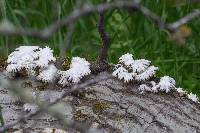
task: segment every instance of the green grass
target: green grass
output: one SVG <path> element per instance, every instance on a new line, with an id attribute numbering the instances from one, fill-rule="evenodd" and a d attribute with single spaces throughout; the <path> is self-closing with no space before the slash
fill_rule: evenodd
<path id="1" fill-rule="evenodd" d="M 178 85 L 188 90 L 198 94 L 200 97 L 200 28 L 200 18 L 187 25 L 191 28 L 192 36 L 187 39 L 185 44 L 181 46 L 177 45 L 177 42 L 170 42 L 168 39 L 168 32 L 159 28 L 152 23 L 149 19 L 142 16 L 138 13 L 132 13 L 120 10 L 120 11 L 115 10 L 106 14 L 106 29 L 109 33 L 112 39 L 109 51 L 109 61 L 116 63 L 119 57 L 123 54 L 128 52 L 133 54 L 137 58 L 145 58 L 151 60 L 154 65 L 159 67 L 160 71 L 158 75 L 168 75 L 175 78 Z M 69 12 L 73 10 L 75 4 L 73 0 L 36 0 L 32 1 L 22 0 L 1 0 L 0 4 L 1 12 L 0 11 L 1 20 L 7 19 L 18 26 L 31 27 L 38 29 L 44 28 L 56 20 L 66 16 Z M 96 27 L 97 18 L 97 14 L 93 14 L 82 18 L 76 23 L 75 32 L 73 35 L 71 47 L 66 52 L 66 56 L 80 56 L 85 57 L 90 60 L 96 60 L 101 43 Z M 59 51 L 59 44 L 61 44 L 67 32 L 67 28 L 64 28 L 54 34 L 52 38 L 47 41 L 43 41 L 29 37 L 0 37 L 0 50 L 1 56 L 7 56 L 10 52 L 21 44 L 28 45 L 41 45 L 43 46 L 48 45 L 55 50 L 55 54 L 58 55 Z M 174 6 L 168 2 L 161 0 L 143 0 L 144 5 L 145 5 L 153 11 L 160 15 L 163 20 L 168 22 L 172 22 L 192 11 L 193 9 L 200 8 L 200 4 L 186 4 Z M 98 3 L 94 0 L 86 0 L 89 2 Z"/>

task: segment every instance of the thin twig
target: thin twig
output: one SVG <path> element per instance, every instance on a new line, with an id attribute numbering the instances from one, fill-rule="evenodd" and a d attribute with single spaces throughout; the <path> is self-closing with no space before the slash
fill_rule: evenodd
<path id="1" fill-rule="evenodd" d="M 11 30 L 10 29 L 6 30 L 7 29 L 0 30 L 0 35 L 13 36 L 28 36 L 35 37 L 40 39 L 44 39 L 44 40 L 49 38 L 57 31 L 61 28 L 65 26 L 69 26 L 72 22 L 73 23 L 81 17 L 93 13 L 97 12 L 101 12 L 109 10 L 113 10 L 117 8 L 119 8 L 134 7 L 133 2 L 129 1 L 117 1 L 119 2 L 114 2 L 110 3 L 100 4 L 96 6 L 87 4 L 82 6 L 81 8 L 77 8 L 72 11 L 69 15 L 64 17 L 64 18 L 57 21 L 52 24 L 46 28 L 42 30 L 38 30 L 26 28 L 22 28 L 22 27 Z"/>
<path id="2" fill-rule="evenodd" d="M 183 25 L 189 22 L 195 18 L 200 17 L 200 10 L 194 10 L 194 11 L 188 14 L 184 17 L 173 23 L 166 25 L 167 29 L 173 31 L 174 31 L 182 25 Z"/>
<path id="3" fill-rule="evenodd" d="M 65 54 L 67 50 L 70 46 L 72 39 L 72 38 L 75 28 L 76 23 L 70 23 L 68 27 L 67 34 L 65 38 L 64 39 L 63 43 L 61 44 L 60 45 L 60 58 L 63 59 L 64 59 L 65 55 Z M 77 9 L 82 8 L 83 1 L 81 0 L 77 0 L 76 3 L 75 7 L 73 8 Z"/>
<path id="4" fill-rule="evenodd" d="M 62 44 L 60 44 L 60 57 L 63 58 L 65 57 L 65 54 L 67 50 L 70 46 L 72 38 L 73 33 L 74 33 L 75 26 L 74 22 L 73 24 L 69 25 L 68 30 L 68 32 Z"/>

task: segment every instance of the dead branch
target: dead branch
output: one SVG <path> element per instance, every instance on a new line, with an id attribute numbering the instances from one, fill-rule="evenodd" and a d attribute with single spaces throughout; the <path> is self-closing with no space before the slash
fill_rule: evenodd
<path id="1" fill-rule="evenodd" d="M 172 24 L 167 24 L 166 27 L 168 30 L 173 31 L 174 31 L 182 25 L 183 25 L 189 22 L 195 18 L 200 17 L 200 10 L 194 10 L 194 11 L 188 14 L 184 17 L 175 22 L 171 23 Z"/>
<path id="2" fill-rule="evenodd" d="M 168 24 L 162 21 L 160 17 L 139 3 L 138 2 L 130 1 L 115 1 L 113 2 L 100 4 L 96 6 L 87 4 L 80 8 L 78 8 L 73 11 L 67 16 L 66 16 L 62 19 L 55 22 L 46 28 L 42 30 L 37 30 L 28 28 L 24 28 L 20 27 L 21 28 L 15 28 L 11 30 L 9 29 L 1 29 L 0 31 L 0 35 L 7 36 L 28 36 L 35 37 L 41 39 L 48 39 L 56 32 L 61 28 L 65 26 L 68 26 L 78 20 L 80 17 L 88 15 L 92 13 L 99 12 L 104 12 L 117 9 L 122 9 L 126 10 L 128 9 L 132 9 L 139 12 L 143 15 L 147 17 L 151 20 L 158 26 L 161 28 L 164 28 L 170 31 L 173 31 L 181 25 L 191 21 L 196 18 L 200 16 L 200 10 L 198 9 L 191 13 L 190 13 L 178 21 L 175 22 L 171 24 Z"/>

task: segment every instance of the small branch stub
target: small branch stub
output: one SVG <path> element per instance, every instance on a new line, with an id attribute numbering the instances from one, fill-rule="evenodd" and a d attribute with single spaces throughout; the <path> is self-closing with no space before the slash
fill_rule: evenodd
<path id="1" fill-rule="evenodd" d="M 104 23 L 105 16 L 105 12 L 100 12 L 99 15 L 99 20 L 97 25 L 98 31 L 100 35 L 100 37 L 102 41 L 102 46 L 98 57 L 95 64 L 92 67 L 93 73 L 96 73 L 107 70 L 109 67 L 109 66 L 107 62 L 108 51 L 110 43 L 110 38 L 108 34 L 107 32 L 106 34 L 105 27 L 105 21 Z"/>
<path id="2" fill-rule="evenodd" d="M 105 62 L 107 59 L 108 50 L 109 46 L 110 40 L 108 33 L 106 33 L 105 29 L 104 16 L 104 12 L 102 12 L 101 11 L 99 20 L 98 25 L 98 31 L 100 35 L 102 42 L 102 46 L 98 59 L 98 61 L 103 62 Z"/>

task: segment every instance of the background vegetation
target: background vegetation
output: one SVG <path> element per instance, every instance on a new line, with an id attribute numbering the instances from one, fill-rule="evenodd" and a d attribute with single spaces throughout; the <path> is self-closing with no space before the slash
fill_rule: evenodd
<path id="1" fill-rule="evenodd" d="M 195 20 L 191 23 L 184 26 L 182 30 L 187 33 L 187 38 L 183 38 L 182 42 L 178 39 L 171 39 L 176 35 L 170 35 L 167 31 L 160 29 L 146 18 L 138 13 L 116 10 L 115 11 L 106 13 L 106 29 L 110 35 L 112 40 L 109 52 L 109 61 L 115 63 L 121 55 L 128 52 L 134 54 L 135 58 L 145 58 L 151 60 L 154 65 L 160 67 L 160 73 L 157 75 L 168 75 L 174 77 L 180 86 L 199 95 L 200 97 L 200 23 L 200 19 Z M 75 0 L 4 0 L 0 0 L 0 19 L 1 21 L 6 19 L 18 26 L 29 27 L 37 29 L 43 29 L 55 21 L 69 14 L 73 9 L 75 5 Z M 89 60 L 94 61 L 97 56 L 99 49 L 101 45 L 101 41 L 96 26 L 98 15 L 94 14 L 83 18 L 78 21 L 75 26 L 75 31 L 73 35 L 71 46 L 66 52 L 66 56 L 81 56 L 86 58 Z M 144 5 L 159 15 L 164 21 L 171 22 L 175 21 L 193 10 L 193 9 L 200 8 L 200 4 L 194 4 L 180 0 L 143 0 Z M 29 37 L 0 37 L 0 52 L 1 58 L 5 57 L 14 49 L 20 45 L 38 45 L 42 44 L 43 46 L 48 45 L 55 50 L 55 55 L 59 55 L 59 45 L 62 44 L 67 32 L 67 28 L 64 28 L 58 32 L 48 41 L 43 41 Z M 99 1 L 95 0 L 83 0 L 94 4 L 98 4 Z"/>

